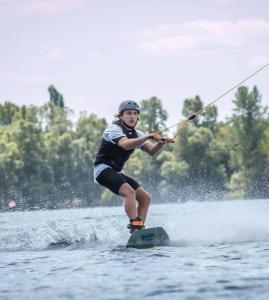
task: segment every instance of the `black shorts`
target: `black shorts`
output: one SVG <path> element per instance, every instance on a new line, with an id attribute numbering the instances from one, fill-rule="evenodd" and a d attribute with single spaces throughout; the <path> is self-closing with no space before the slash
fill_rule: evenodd
<path id="1" fill-rule="evenodd" d="M 125 183 L 127 183 L 135 190 L 140 187 L 139 183 L 133 179 L 121 173 L 116 172 L 116 171 L 111 168 L 108 167 L 100 173 L 96 180 L 99 184 L 109 189 L 114 193 L 118 195 L 119 195 L 119 190 L 121 186 Z"/>

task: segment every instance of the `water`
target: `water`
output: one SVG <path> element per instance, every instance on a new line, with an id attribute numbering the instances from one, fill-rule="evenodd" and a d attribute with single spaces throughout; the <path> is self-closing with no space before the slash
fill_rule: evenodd
<path id="1" fill-rule="evenodd" d="M 0 214 L 0 299 L 75 299 L 190 299 L 269 299 L 269 200 L 259 200 L 255 201 L 197 202 L 178 204 L 151 205 L 147 226 L 163 226 L 170 236 L 171 246 L 140 250 L 125 248 L 129 234 L 126 228 L 127 220 L 121 207 L 80 209 L 49 211 L 19 212 Z"/>

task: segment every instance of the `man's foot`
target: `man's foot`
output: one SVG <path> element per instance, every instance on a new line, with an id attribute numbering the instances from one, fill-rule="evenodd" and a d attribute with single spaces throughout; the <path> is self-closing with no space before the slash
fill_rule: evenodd
<path id="1" fill-rule="evenodd" d="M 126 227 L 130 229 L 130 233 L 131 233 L 136 230 L 140 230 L 144 228 L 145 227 L 140 217 L 135 217 L 137 218 L 130 219 L 130 224 Z"/>

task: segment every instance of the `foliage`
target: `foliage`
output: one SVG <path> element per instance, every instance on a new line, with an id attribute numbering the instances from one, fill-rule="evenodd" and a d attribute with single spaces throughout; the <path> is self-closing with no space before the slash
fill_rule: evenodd
<path id="1" fill-rule="evenodd" d="M 268 158 L 268 153 L 264 146 L 266 138 L 266 130 L 268 122 L 268 116 L 266 116 L 266 109 L 261 104 L 261 96 L 256 86 L 250 92 L 247 87 L 243 86 L 238 89 L 238 90 L 235 96 L 234 105 L 235 103 L 234 113 L 231 120 L 235 129 L 234 132 L 236 143 L 236 150 L 240 164 L 237 167 L 241 169 L 242 175 L 242 179 L 244 183 L 244 195 L 250 198 L 265 197 L 269 196 L 268 184 L 269 180 L 268 171 L 269 171 Z"/>
<path id="2" fill-rule="evenodd" d="M 235 94 L 233 115 L 225 121 L 217 122 L 218 113 L 215 105 L 204 108 L 204 104 L 199 96 L 186 99 L 183 104 L 182 114 L 185 119 L 192 113 L 201 111 L 197 118 L 186 126 L 179 125 L 175 144 L 166 145 L 156 157 L 150 157 L 142 151 L 136 150 L 125 166 L 125 172 L 143 184 L 144 188 L 152 194 L 153 201 L 171 201 L 195 199 L 211 199 L 225 194 L 230 197 L 269 198 L 269 119 L 267 111 L 261 101 L 261 95 L 256 86 L 251 90 L 242 85 Z M 106 189 L 94 183 L 92 173 L 95 157 L 102 138 L 102 134 L 107 125 L 106 120 L 93 114 L 82 113 L 76 122 L 71 120 L 71 110 L 65 106 L 63 95 L 52 85 L 48 88 L 49 100 L 42 106 L 19 106 L 7 101 L 0 105 L 0 207 L 6 207 L 8 200 L 15 200 L 20 208 L 54 208 L 58 207 L 118 204 L 122 201 Z M 155 132 L 166 126 L 168 115 L 161 100 L 155 96 L 141 101 L 141 113 L 137 128 L 145 132 Z"/>

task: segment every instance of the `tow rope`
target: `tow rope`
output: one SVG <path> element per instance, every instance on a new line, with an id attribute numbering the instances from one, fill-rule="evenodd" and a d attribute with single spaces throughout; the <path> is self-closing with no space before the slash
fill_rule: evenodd
<path id="1" fill-rule="evenodd" d="M 233 90 L 238 87 L 245 82 L 260 72 L 264 69 L 269 66 L 269 63 L 267 63 L 256 71 L 248 76 L 244 79 L 235 85 L 220 96 L 215 99 L 206 106 L 202 108 L 202 109 L 195 113 L 195 112 L 191 114 L 188 118 L 175 124 L 165 128 L 161 129 L 158 131 L 151 133 L 154 134 L 160 134 L 160 133 L 176 126 L 180 125 L 177 129 L 176 133 L 175 134 L 172 139 L 175 140 L 176 136 L 179 134 L 180 130 L 184 127 L 190 122 L 194 120 L 197 116 L 198 115 L 205 111 L 211 106 L 222 98 Z"/>

